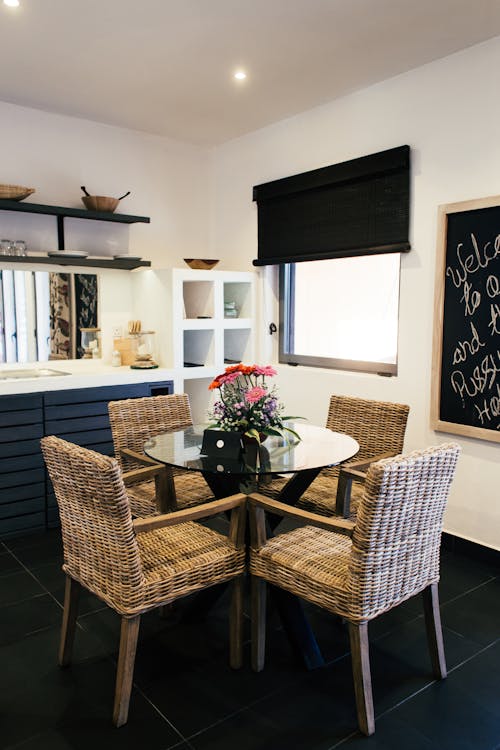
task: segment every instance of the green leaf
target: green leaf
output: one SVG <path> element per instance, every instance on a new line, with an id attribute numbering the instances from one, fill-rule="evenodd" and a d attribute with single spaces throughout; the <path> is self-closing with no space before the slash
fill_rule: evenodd
<path id="1" fill-rule="evenodd" d="M 245 435 L 255 438 L 260 444 L 260 438 L 259 431 L 254 428 L 251 428 L 245 432 Z"/>

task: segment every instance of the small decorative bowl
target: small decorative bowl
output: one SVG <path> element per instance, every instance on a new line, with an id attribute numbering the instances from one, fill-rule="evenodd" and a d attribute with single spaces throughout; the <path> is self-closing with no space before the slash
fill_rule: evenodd
<path id="1" fill-rule="evenodd" d="M 105 196 L 90 195 L 84 185 L 81 188 L 85 195 L 82 198 L 83 203 L 88 210 L 113 213 L 122 199 L 130 195 L 130 191 L 117 198 Z"/>
<path id="2" fill-rule="evenodd" d="M 198 270 L 211 270 L 219 261 L 219 259 L 184 259 L 184 261 L 190 268 Z"/>
<path id="3" fill-rule="evenodd" d="M 111 197 L 101 196 L 82 196 L 82 200 L 86 208 L 89 210 L 107 212 L 114 212 L 118 205 L 119 199 Z"/>
<path id="4" fill-rule="evenodd" d="M 27 197 L 35 192 L 35 189 L 17 185 L 0 184 L 0 199 L 20 201 Z"/>

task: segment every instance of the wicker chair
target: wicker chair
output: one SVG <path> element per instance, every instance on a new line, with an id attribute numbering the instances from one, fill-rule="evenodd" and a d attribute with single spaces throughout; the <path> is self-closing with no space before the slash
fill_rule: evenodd
<path id="1" fill-rule="evenodd" d="M 249 496 L 252 545 L 250 556 L 250 571 L 252 575 L 252 667 L 258 672 L 264 667 L 265 633 L 265 581 L 273 584 L 345 618 L 349 627 L 354 682 L 359 726 L 363 734 L 372 734 L 375 730 L 369 658 L 368 622 L 418 593 L 423 592 L 425 618 L 433 671 L 437 679 L 447 676 L 440 619 L 438 592 L 440 543 L 443 515 L 460 448 L 455 442 L 374 463 L 369 468 L 364 492 L 359 506 L 356 523 L 344 518 L 327 518 L 257 495 Z M 266 540 L 265 511 L 293 518 L 300 523 L 299 528 Z"/>
<path id="2" fill-rule="evenodd" d="M 328 517 L 335 514 L 355 519 L 356 508 L 363 491 L 363 484 L 368 466 L 374 461 L 399 454 L 403 449 L 404 438 L 409 409 L 408 405 L 337 395 L 331 395 L 326 427 L 334 431 L 348 434 L 359 443 L 360 449 L 354 460 L 342 466 L 323 470 L 301 497 L 296 506 Z M 274 480 L 271 484 L 260 488 L 264 495 L 275 498 L 283 488 L 287 480 Z"/>
<path id="3" fill-rule="evenodd" d="M 148 458 L 143 451 L 143 445 L 147 439 L 163 433 L 192 425 L 192 420 L 189 401 L 187 394 L 174 394 L 109 402 L 108 408 L 116 457 L 122 470 L 133 515 L 137 517 L 148 516 L 196 505 L 213 500 L 213 494 L 200 474 L 186 471 L 171 469 Z"/>
<path id="4" fill-rule="evenodd" d="M 244 527 L 245 523 L 245 496 L 240 495 L 157 517 L 133 521 L 120 469 L 116 460 L 51 436 L 41 439 L 42 449 L 60 509 L 64 555 L 63 569 L 66 574 L 66 587 L 59 657 L 61 667 L 69 664 L 76 625 L 78 598 L 81 587 L 88 589 L 121 615 L 121 631 L 113 719 L 117 727 L 127 722 L 136 648 L 141 614 L 199 590 L 230 580 L 234 581 L 230 621 L 230 665 L 238 669 L 242 662 L 242 602 L 245 561 Z M 193 521 L 232 509 L 229 537 L 225 536 Z"/>

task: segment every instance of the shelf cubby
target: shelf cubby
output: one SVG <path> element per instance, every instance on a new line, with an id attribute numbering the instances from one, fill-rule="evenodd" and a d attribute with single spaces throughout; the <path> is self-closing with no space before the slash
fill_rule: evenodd
<path id="1" fill-rule="evenodd" d="M 239 329 L 226 329 L 224 332 L 224 364 L 229 364 L 243 362 L 247 362 L 253 358 L 251 335 L 252 332 L 250 328 L 241 328 Z"/>
<path id="2" fill-rule="evenodd" d="M 184 281 L 182 287 L 184 310 L 184 319 L 191 319 L 214 318 L 214 285 L 213 281 L 197 280 L 195 281 Z"/>
<path id="3" fill-rule="evenodd" d="M 211 366 L 215 365 L 215 354 L 214 331 L 209 329 L 203 329 L 199 330 L 185 330 L 183 334 L 183 368 L 189 368 Z"/>
<path id="4" fill-rule="evenodd" d="M 223 281 L 223 294 L 224 304 L 231 303 L 235 303 L 238 318 L 249 318 L 253 315 L 252 304 L 252 286 L 250 282 L 232 281 Z"/>

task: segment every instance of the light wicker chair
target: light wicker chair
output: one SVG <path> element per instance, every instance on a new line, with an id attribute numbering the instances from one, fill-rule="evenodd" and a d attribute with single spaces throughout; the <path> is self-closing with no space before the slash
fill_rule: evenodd
<path id="1" fill-rule="evenodd" d="M 244 527 L 245 523 L 245 496 L 239 495 L 161 516 L 133 521 L 120 469 L 116 460 L 74 445 L 54 436 L 41 439 L 42 449 L 58 502 L 61 520 L 64 555 L 63 569 L 66 574 L 66 587 L 59 656 L 61 666 L 69 664 L 76 625 L 78 601 L 81 586 L 88 589 L 121 615 L 121 631 L 113 719 L 117 727 L 127 722 L 137 640 L 141 614 L 221 582 L 234 580 L 230 622 L 230 663 L 233 668 L 240 668 L 242 660 L 242 602 L 245 561 Z M 193 521 L 232 510 L 228 537 Z"/>
<path id="2" fill-rule="evenodd" d="M 202 476 L 198 473 L 172 469 L 156 462 L 146 456 L 143 451 L 143 445 L 147 439 L 156 435 L 192 425 L 191 411 L 187 393 L 113 401 L 109 402 L 108 409 L 116 457 L 122 470 L 133 515 L 139 517 L 147 516 L 192 506 L 213 500 L 213 494 Z"/>
<path id="3" fill-rule="evenodd" d="M 333 431 L 348 434 L 359 443 L 360 449 L 354 460 L 342 466 L 323 470 L 299 499 L 297 506 L 328 517 L 334 514 L 355 518 L 357 504 L 362 494 L 366 471 L 371 462 L 402 453 L 404 438 L 409 409 L 407 405 L 339 395 L 331 395 L 326 427 Z M 260 488 L 264 495 L 275 498 L 283 488 L 286 480 L 276 480 Z"/>
<path id="4" fill-rule="evenodd" d="M 328 518 L 286 505 L 260 495 L 249 496 L 252 545 L 250 556 L 250 569 L 252 576 L 252 666 L 258 672 L 264 667 L 265 633 L 265 582 L 269 582 L 344 618 L 349 626 L 354 681 L 359 727 L 364 734 L 372 734 L 375 728 L 369 659 L 368 622 L 418 593 L 423 592 L 425 618 L 433 671 L 438 679 L 447 675 L 440 619 L 438 592 L 440 543 L 443 515 L 460 448 L 455 442 L 439 446 L 373 463 L 368 470 L 364 492 L 359 506 L 356 523 L 344 518 Z M 265 510 L 300 521 L 300 527 L 266 540 Z"/>

